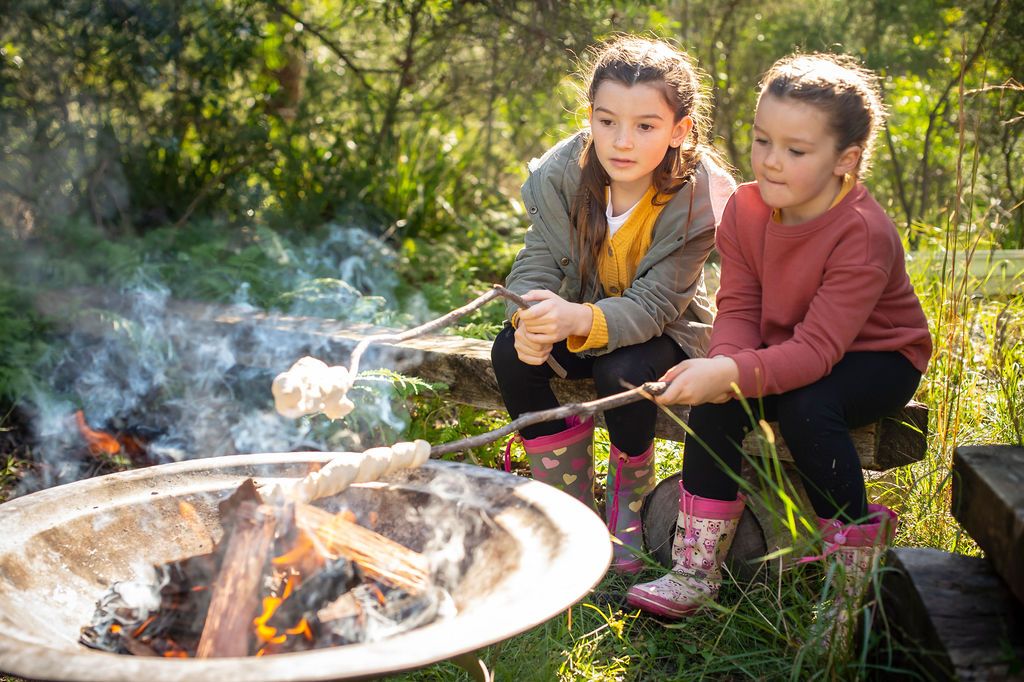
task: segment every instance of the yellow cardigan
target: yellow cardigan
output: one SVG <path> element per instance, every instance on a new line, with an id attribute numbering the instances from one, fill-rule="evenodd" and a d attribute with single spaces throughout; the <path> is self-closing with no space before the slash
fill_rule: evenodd
<path id="1" fill-rule="evenodd" d="M 667 202 L 655 204 L 656 190 L 652 185 L 640 200 L 627 220 L 610 239 L 606 239 L 599 256 L 597 265 L 598 276 L 607 297 L 618 297 L 632 284 L 639 263 L 650 247 L 652 239 L 654 224 Z M 573 352 L 606 346 L 608 342 L 608 331 L 605 317 L 600 308 L 591 303 L 585 303 L 593 312 L 593 322 L 589 336 L 570 336 L 567 340 L 567 348 Z"/>

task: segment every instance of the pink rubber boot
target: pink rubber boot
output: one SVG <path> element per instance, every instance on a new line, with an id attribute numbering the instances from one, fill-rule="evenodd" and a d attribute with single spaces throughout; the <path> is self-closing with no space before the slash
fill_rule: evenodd
<path id="1" fill-rule="evenodd" d="M 655 488 L 656 482 L 654 444 L 646 452 L 632 458 L 611 445 L 606 490 L 606 517 L 609 530 L 621 543 L 614 543 L 611 569 L 620 573 L 635 574 L 644 567 L 643 560 L 634 552 L 643 550 L 643 535 L 641 531 L 641 510 L 644 499 Z"/>
<path id="2" fill-rule="evenodd" d="M 677 619 L 690 615 L 707 603 L 716 600 L 721 584 L 721 564 L 730 547 L 744 507 L 744 499 L 742 495 L 731 501 L 723 501 L 695 496 L 686 491 L 680 481 L 680 503 L 677 527 L 672 549 L 673 566 L 670 572 L 655 581 L 635 585 L 627 591 L 627 604 L 664 618 Z"/>
<path id="3" fill-rule="evenodd" d="M 842 569 L 838 574 L 839 587 L 830 607 L 822 612 L 818 619 L 824 619 L 831 632 L 825 639 L 838 644 L 845 642 L 849 632 L 851 617 L 860 604 L 866 585 L 866 579 L 876 567 L 880 557 L 895 535 L 898 518 L 895 512 L 883 505 L 868 504 L 869 522 L 861 524 L 845 524 L 835 519 L 818 519 L 825 549 L 821 556 L 800 558 L 799 563 L 822 560 L 831 557 L 839 562 Z"/>
<path id="4" fill-rule="evenodd" d="M 529 439 L 518 436 L 514 439 L 522 442 L 530 463 L 532 478 L 557 488 L 576 498 L 596 512 L 596 506 L 593 491 L 595 476 L 593 461 L 593 444 L 594 422 L 592 417 L 584 421 L 575 415 L 566 419 L 566 429 L 556 434 Z M 510 470 L 511 440 L 506 448 L 506 470 Z"/>

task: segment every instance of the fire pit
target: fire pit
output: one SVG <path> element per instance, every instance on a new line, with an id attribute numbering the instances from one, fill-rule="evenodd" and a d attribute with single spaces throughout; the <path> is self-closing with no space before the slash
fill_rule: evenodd
<path id="1" fill-rule="evenodd" d="M 32 679 L 126 682 L 253 680 L 258 681 L 360 679 L 412 669 L 471 652 L 524 631 L 557 615 L 584 596 L 605 575 L 611 552 L 607 531 L 599 518 L 574 499 L 544 484 L 484 468 L 433 460 L 418 468 L 396 472 L 380 482 L 357 485 L 317 504 L 374 516 L 378 532 L 433 558 L 437 581 L 451 593 L 457 614 L 381 641 L 263 657 L 187 659 L 115 655 L 79 645 L 80 629 L 90 621 L 98 599 L 115 581 L 132 580 L 148 567 L 208 551 L 221 534 L 216 505 L 248 477 L 263 483 L 303 477 L 313 465 L 326 463 L 338 453 L 273 453 L 215 458 L 163 465 L 95 478 L 46 490 L 0 505 L 0 671 Z M 179 512 L 182 501 L 194 508 L 206 532 L 197 532 L 196 520 Z"/>

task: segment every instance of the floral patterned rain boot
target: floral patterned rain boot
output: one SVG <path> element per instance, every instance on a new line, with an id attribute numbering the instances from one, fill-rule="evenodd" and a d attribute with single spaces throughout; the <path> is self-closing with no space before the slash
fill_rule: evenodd
<path id="1" fill-rule="evenodd" d="M 860 604 L 866 587 L 867 579 L 877 566 L 880 556 L 894 537 L 898 520 L 896 513 L 883 505 L 868 504 L 869 522 L 861 524 L 845 524 L 835 519 L 818 519 L 825 548 L 821 556 L 800 558 L 800 563 L 822 560 L 831 557 L 839 562 L 842 569 L 838 574 L 839 586 L 831 606 L 822 611 L 818 621 L 830 630 L 823 635 L 825 643 L 844 644 L 850 632 L 851 620 Z"/>
<path id="2" fill-rule="evenodd" d="M 643 550 L 643 540 L 640 511 L 645 498 L 654 488 L 656 484 L 654 445 L 642 454 L 632 458 L 612 445 L 610 451 L 606 492 L 606 516 L 609 530 L 621 544 L 614 542 L 611 569 L 620 573 L 635 574 L 643 568 L 644 562 L 633 550 Z"/>
<path id="3" fill-rule="evenodd" d="M 513 439 L 522 442 L 530 463 L 532 476 L 536 480 L 551 485 L 579 500 L 597 513 L 593 489 L 595 477 L 593 458 L 594 421 L 592 417 L 585 420 L 573 416 L 566 419 L 566 429 L 556 434 L 529 439 L 517 436 Z M 506 470 L 510 469 L 509 454 L 512 440 L 506 449 Z"/>
<path id="4" fill-rule="evenodd" d="M 686 491 L 680 481 L 680 500 L 678 521 L 672 549 L 673 566 L 670 572 L 655 581 L 635 585 L 627 591 L 627 604 L 664 618 L 677 619 L 690 615 L 707 603 L 717 599 L 722 577 L 721 564 L 730 547 L 744 507 L 744 499 L 742 495 L 731 501 L 723 501 L 695 496 Z"/>

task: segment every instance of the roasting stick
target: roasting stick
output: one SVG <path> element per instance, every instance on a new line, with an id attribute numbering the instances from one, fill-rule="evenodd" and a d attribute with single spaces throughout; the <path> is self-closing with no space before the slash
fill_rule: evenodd
<path id="1" fill-rule="evenodd" d="M 400 442 L 388 447 L 375 447 L 360 453 L 341 453 L 326 463 L 320 470 L 312 472 L 299 480 L 268 483 L 260 486 L 259 492 L 265 500 L 281 503 L 291 502 L 308 503 L 318 499 L 335 495 L 347 489 L 351 484 L 375 481 L 399 469 L 420 467 L 430 456 L 430 444 L 423 440 L 411 442 Z"/>
<path id="2" fill-rule="evenodd" d="M 640 386 L 603 398 L 587 402 L 567 404 L 547 410 L 525 413 L 504 426 L 478 435 L 450 442 L 432 446 L 430 450 L 430 457 L 439 457 L 443 455 L 482 446 L 517 431 L 526 426 L 573 416 L 590 416 L 601 412 L 644 399 L 650 399 L 663 393 L 667 388 L 668 384 L 664 382 L 647 382 Z"/>
<path id="3" fill-rule="evenodd" d="M 525 300 L 500 285 L 493 285 L 490 290 L 473 301 L 434 320 L 404 332 L 371 335 L 362 339 L 353 349 L 348 366 L 339 365 L 329 366 L 321 360 L 307 356 L 296 361 L 289 370 L 276 376 L 271 387 L 277 412 L 289 418 L 297 418 L 321 412 L 331 419 L 342 418 L 354 409 L 354 404 L 347 395 L 358 375 L 361 357 L 372 343 L 399 343 L 440 329 L 498 297 L 508 298 L 523 310 L 529 305 Z M 546 361 L 558 377 L 565 378 L 567 374 L 564 368 L 550 355 Z"/>
<path id="4" fill-rule="evenodd" d="M 362 355 L 371 343 L 399 343 L 426 334 L 436 331 L 449 325 L 463 316 L 480 308 L 488 302 L 496 298 L 501 297 L 508 299 L 514 303 L 521 309 L 526 309 L 530 306 L 523 298 L 500 285 L 494 284 L 490 290 L 469 303 L 427 323 L 401 333 L 379 334 L 366 337 L 357 344 L 350 357 L 349 371 L 351 376 L 355 377 L 358 373 L 360 360 Z M 549 356 L 546 362 L 560 378 L 564 378 L 568 375 L 565 370 L 554 358 Z"/>
<path id="5" fill-rule="evenodd" d="M 644 399 L 650 399 L 664 392 L 668 386 L 663 382 L 649 382 L 623 392 L 592 401 L 565 405 L 552 409 L 524 414 L 503 427 L 475 436 L 431 447 L 425 440 L 397 443 L 390 447 L 373 448 L 362 453 L 345 453 L 331 460 L 322 468 L 289 485 L 276 483 L 261 487 L 261 493 L 265 499 L 289 500 L 296 503 L 296 522 L 319 541 L 332 557 L 341 556 L 358 564 L 371 576 L 414 593 L 422 591 L 430 584 L 430 565 L 425 557 L 387 538 L 348 520 L 344 515 L 333 513 L 308 504 L 314 500 L 338 494 L 354 483 L 374 481 L 398 469 L 419 467 L 429 458 L 480 446 L 498 439 L 529 425 L 571 416 L 590 416 L 600 412 Z"/>

